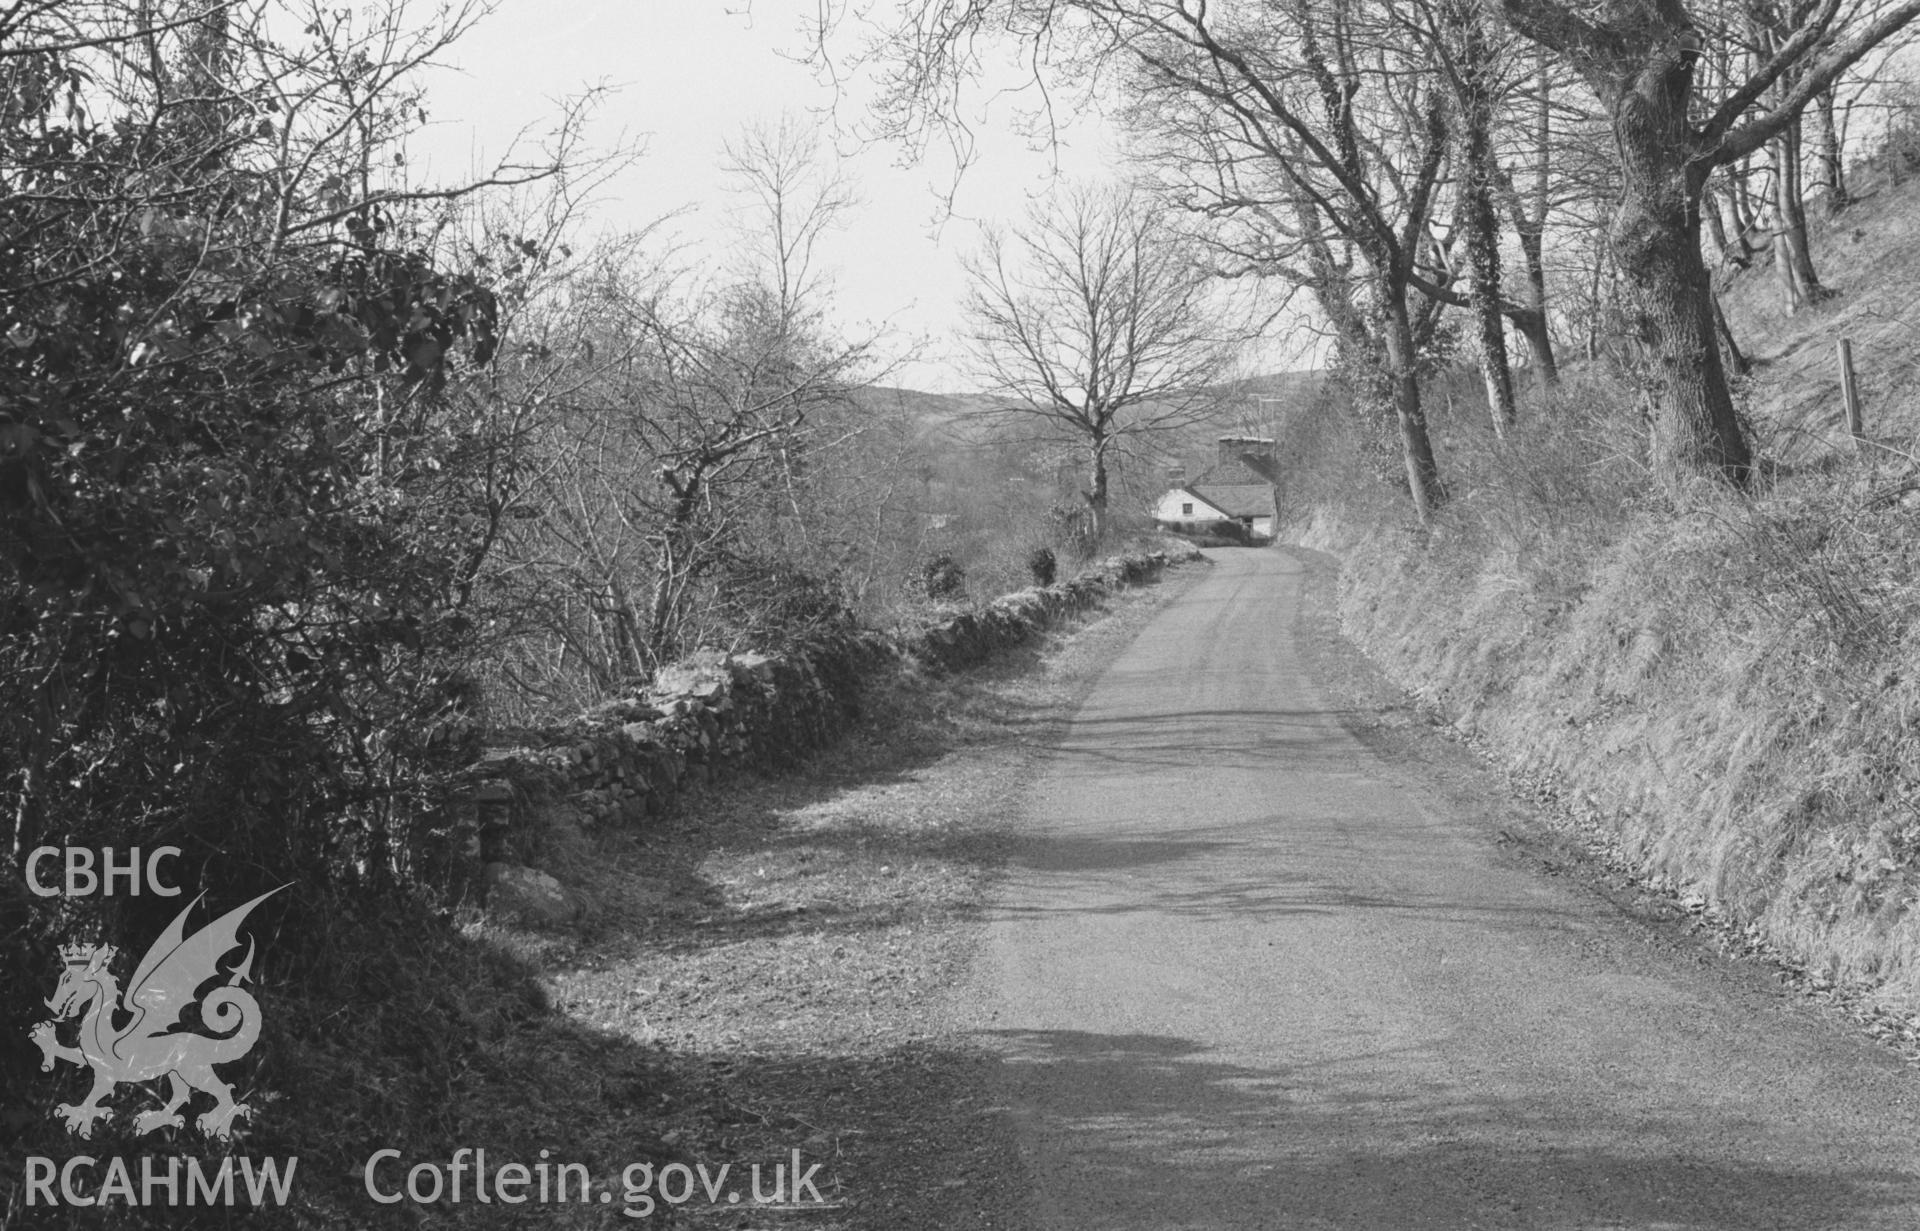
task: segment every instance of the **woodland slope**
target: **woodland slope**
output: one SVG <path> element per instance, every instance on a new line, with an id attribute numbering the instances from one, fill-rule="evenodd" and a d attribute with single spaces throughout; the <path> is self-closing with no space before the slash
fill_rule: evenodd
<path id="1" fill-rule="evenodd" d="M 1762 450 L 1764 478 L 1750 490 L 1660 491 L 1643 463 L 1645 421 L 1623 377 L 1596 364 L 1571 373 L 1554 399 L 1500 443 L 1468 412 L 1436 417 L 1436 443 L 1459 496 L 1429 530 L 1414 529 L 1327 426 L 1296 426 L 1282 453 L 1297 459 L 1289 492 L 1298 541 L 1341 553 L 1343 623 L 1398 683 L 1435 707 L 1530 787 L 1557 798 L 1593 846 L 1723 925 L 1744 944 L 1775 952 L 1817 989 L 1836 988 L 1885 1034 L 1913 1037 L 1911 1015 L 1920 1005 L 1920 664 L 1920 543 L 1910 327 L 1920 192 L 1911 184 L 1884 186 L 1816 231 L 1832 297 L 1791 315 L 1781 311 L 1765 264 L 1728 278 L 1722 297 L 1737 341 L 1756 362 L 1744 406 Z M 1856 446 L 1843 429 L 1834 341 L 1850 336 L 1867 403 L 1867 440 Z"/>

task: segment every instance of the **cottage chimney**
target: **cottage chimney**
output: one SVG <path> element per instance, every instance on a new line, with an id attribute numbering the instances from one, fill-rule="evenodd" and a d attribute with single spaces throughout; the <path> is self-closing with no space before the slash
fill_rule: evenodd
<path id="1" fill-rule="evenodd" d="M 1166 473 L 1167 484 L 1169 488 L 1181 488 L 1185 486 L 1187 481 L 1186 468 L 1183 463 L 1176 462 L 1168 467 Z"/>
<path id="2" fill-rule="evenodd" d="M 1238 460 L 1244 456 L 1251 456 L 1270 463 L 1274 454 L 1274 439 L 1245 436 L 1223 436 L 1218 439 L 1218 461 L 1223 464 Z"/>

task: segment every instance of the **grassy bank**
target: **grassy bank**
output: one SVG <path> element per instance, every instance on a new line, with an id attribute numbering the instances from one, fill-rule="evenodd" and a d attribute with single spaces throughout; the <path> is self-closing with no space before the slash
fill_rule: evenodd
<path id="1" fill-rule="evenodd" d="M 1320 422 L 1296 439 L 1295 537 L 1343 556 L 1341 612 L 1347 628 L 1391 675 L 1516 770 L 1548 781 L 1590 824 L 1591 835 L 1643 876 L 1695 901 L 1805 967 L 1814 981 L 1845 984 L 1888 1009 L 1920 1010 L 1920 640 L 1918 469 L 1912 442 L 1890 441 L 1860 454 L 1829 452 L 1744 494 L 1704 488 L 1677 501 L 1658 495 L 1639 457 L 1644 430 L 1629 390 L 1598 376 L 1582 376 L 1504 443 L 1466 413 L 1441 416 L 1437 437 L 1455 498 L 1432 529 L 1419 533 L 1348 427 Z"/>

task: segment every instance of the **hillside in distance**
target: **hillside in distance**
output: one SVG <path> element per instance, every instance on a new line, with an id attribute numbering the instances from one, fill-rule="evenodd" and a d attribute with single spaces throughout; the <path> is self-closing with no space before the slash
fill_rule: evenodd
<path id="1" fill-rule="evenodd" d="M 1152 486 L 1169 466 L 1184 463 L 1194 474 L 1212 461 L 1220 435 L 1277 437 L 1285 418 L 1304 409 L 1319 394 L 1327 375 L 1319 369 L 1266 373 L 1244 379 L 1224 393 L 1218 413 L 1208 420 L 1173 429 L 1124 446 L 1117 461 L 1120 472 L 1130 472 Z M 1031 443 L 1035 433 L 1024 428 L 1017 418 L 985 413 L 1009 404 L 1006 398 L 983 394 L 937 394 L 890 386 L 872 386 L 853 395 L 862 410 L 900 423 L 920 446 L 968 449 L 1012 448 Z"/>
<path id="2" fill-rule="evenodd" d="M 876 417 L 900 420 L 911 426 L 916 434 L 938 435 L 958 430 L 970 421 L 970 417 L 993 406 L 994 400 L 983 395 L 930 393 L 896 386 L 874 385 L 855 390 L 852 395 L 854 402 L 863 410 Z"/>

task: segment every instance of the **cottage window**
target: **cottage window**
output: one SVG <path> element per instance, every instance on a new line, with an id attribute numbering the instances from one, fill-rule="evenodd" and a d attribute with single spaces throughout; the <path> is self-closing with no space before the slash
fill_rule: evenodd
<path id="1" fill-rule="evenodd" d="M 1190 502 L 1184 502 L 1182 505 L 1182 515 L 1191 515 L 1193 512 L 1193 504 Z"/>

